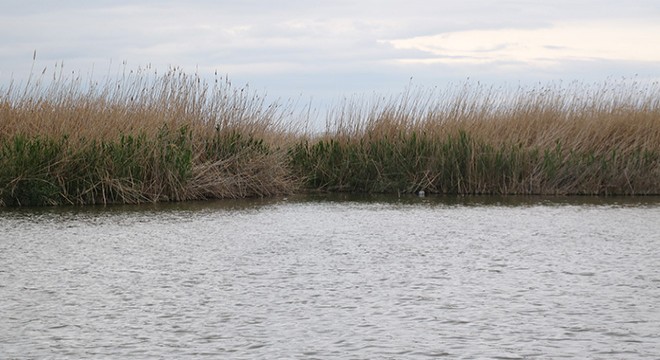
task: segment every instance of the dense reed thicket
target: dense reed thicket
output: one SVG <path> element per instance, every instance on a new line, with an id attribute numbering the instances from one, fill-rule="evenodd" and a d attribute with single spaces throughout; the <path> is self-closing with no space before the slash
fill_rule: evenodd
<path id="1" fill-rule="evenodd" d="M 298 143 L 290 152 L 293 164 L 310 188 L 333 191 L 409 193 L 423 190 L 427 193 L 460 194 L 660 194 L 660 92 L 657 84 L 640 85 L 634 82 L 621 81 L 614 84 L 603 83 L 598 87 L 577 83 L 508 91 L 471 85 L 443 94 L 410 90 L 397 98 L 370 103 L 348 102 L 330 117 L 330 126 L 325 136 Z"/>
<path id="2" fill-rule="evenodd" d="M 211 86 L 195 75 L 187 75 L 175 67 L 161 76 L 147 69 L 126 73 L 117 80 L 109 80 L 104 83 L 84 83 L 77 77 L 40 78 L 17 89 L 11 86 L 0 94 L 0 205 L 131 203 L 232 197 L 265 196 L 291 192 L 294 183 L 286 166 L 286 150 L 280 147 L 289 135 L 282 125 L 285 108 L 265 104 L 264 99 L 245 88 L 234 89 L 227 79 L 218 78 Z"/>
<path id="3" fill-rule="evenodd" d="M 440 93 L 436 91 L 410 90 L 394 98 L 349 101 L 327 112 L 328 129 L 322 134 L 303 134 L 292 126 L 294 115 L 288 107 L 269 103 L 245 87 L 235 89 L 227 79 L 217 78 L 209 84 L 196 75 L 187 75 L 176 67 L 161 75 L 150 69 L 138 69 L 100 83 L 83 81 L 78 77 L 55 74 L 52 79 L 44 75 L 19 87 L 12 84 L 0 91 L 0 206 L 73 204 L 128 203 L 274 195 L 302 191 L 332 191 L 410 193 L 422 190 L 428 193 L 459 194 L 660 194 L 660 93 L 658 85 L 623 81 L 597 86 L 578 83 L 509 90 L 470 85 Z"/>

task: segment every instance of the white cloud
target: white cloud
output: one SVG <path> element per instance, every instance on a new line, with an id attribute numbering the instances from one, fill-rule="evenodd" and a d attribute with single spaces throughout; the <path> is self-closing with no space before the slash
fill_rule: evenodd
<path id="1" fill-rule="evenodd" d="M 395 0 L 283 0 L 275 2 L 252 0 L 193 0 L 184 2 L 171 0 L 100 0 L 96 1 L 66 0 L 39 3 L 21 0 L 3 0 L 6 8 L 0 15 L 0 88 L 11 79 L 24 79 L 29 76 L 33 50 L 37 50 L 36 72 L 63 60 L 66 69 L 86 73 L 93 65 L 99 75 L 110 61 L 113 70 L 126 59 L 129 68 L 150 64 L 160 70 L 170 65 L 179 66 L 187 71 L 227 74 L 236 83 L 249 82 L 255 88 L 266 88 L 273 95 L 301 93 L 311 96 L 402 89 L 413 76 L 417 84 L 434 86 L 471 77 L 483 81 L 506 81 L 562 79 L 595 79 L 621 75 L 660 73 L 655 36 L 660 33 L 660 11 L 655 0 L 604 1 L 600 0 L 556 0 L 551 2 L 540 0 L 465 0 L 461 1 Z"/>
<path id="2" fill-rule="evenodd" d="M 396 49 L 420 51 L 424 56 L 403 58 L 396 61 L 403 63 L 416 64 L 445 63 L 449 64 L 466 63 L 477 64 L 507 62 L 515 62 L 535 66 L 547 66 L 558 65 L 565 61 L 587 61 L 606 60 L 648 62 L 660 62 L 660 48 L 655 44 L 660 33 L 660 24 L 653 22 L 589 22 L 559 23 L 553 26 L 533 29 L 515 29 L 473 30 L 441 33 L 437 35 L 382 41 L 391 45 Z"/>

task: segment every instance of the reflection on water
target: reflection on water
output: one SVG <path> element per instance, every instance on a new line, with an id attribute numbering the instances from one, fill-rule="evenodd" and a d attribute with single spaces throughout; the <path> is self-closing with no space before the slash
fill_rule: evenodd
<path id="1" fill-rule="evenodd" d="M 201 357 L 218 358 L 548 358 L 655 359 L 659 352 L 660 245 L 660 199 L 654 198 L 413 197 L 353 196 L 340 195 L 132 206 L 0 209 L 0 352 L 3 358 L 90 358 Z"/>

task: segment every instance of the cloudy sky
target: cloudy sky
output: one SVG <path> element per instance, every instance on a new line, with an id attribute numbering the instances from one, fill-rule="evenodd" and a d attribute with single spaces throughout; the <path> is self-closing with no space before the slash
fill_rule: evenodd
<path id="1" fill-rule="evenodd" d="M 654 81 L 660 78 L 660 0 L 555 0 L 551 1 L 513 0 L 498 1 L 480 0 L 407 0 L 403 1 L 373 0 L 260 0 L 176 1 L 70 0 L 48 1 L 0 0 L 0 88 L 11 80 L 22 81 L 29 75 L 34 50 L 38 53 L 34 69 L 53 68 L 55 63 L 64 62 L 65 69 L 82 73 L 118 71 L 124 60 L 129 68 L 151 65 L 162 70 L 172 65 L 209 76 L 217 70 L 239 84 L 249 83 L 252 89 L 266 92 L 269 98 L 289 98 L 301 96 L 321 104 L 353 94 L 399 92 L 410 84 L 432 87 L 469 80 L 493 84 L 523 84 L 579 80 L 589 82 L 623 77 Z"/>

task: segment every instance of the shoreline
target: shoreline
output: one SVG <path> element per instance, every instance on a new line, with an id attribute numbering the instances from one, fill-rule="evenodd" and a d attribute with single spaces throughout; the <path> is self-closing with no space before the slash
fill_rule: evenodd
<path id="1" fill-rule="evenodd" d="M 0 90 L 0 206 L 131 203 L 273 196 L 309 192 L 381 193 L 398 194 L 417 193 L 459 195 L 660 195 L 660 85 L 610 84 L 584 93 L 584 87 L 520 89 L 516 94 L 504 96 L 491 88 L 468 88 L 451 96 L 439 96 L 432 92 L 408 90 L 394 98 L 372 102 L 348 101 L 328 113 L 326 132 L 318 134 L 303 133 L 291 124 L 295 115 L 279 105 L 265 103 L 264 98 L 243 88 L 234 88 L 227 79 L 208 84 L 195 75 L 188 75 L 175 68 L 165 75 L 151 76 L 137 73 L 131 78 L 84 87 L 78 79 L 65 79 L 49 83 L 37 81 L 25 89 Z"/>

